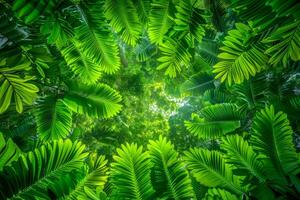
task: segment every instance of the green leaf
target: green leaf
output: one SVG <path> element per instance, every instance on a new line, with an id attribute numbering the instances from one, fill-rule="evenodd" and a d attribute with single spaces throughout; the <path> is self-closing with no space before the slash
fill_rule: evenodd
<path id="1" fill-rule="evenodd" d="M 246 190 L 241 185 L 241 178 L 234 175 L 231 169 L 231 165 L 227 164 L 222 156 L 219 152 L 206 150 L 207 149 L 199 149 L 195 148 L 185 152 L 185 159 L 192 174 L 196 179 L 200 183 L 208 187 L 218 187 L 223 188 L 230 191 L 239 196 L 243 194 Z"/>
<path id="2" fill-rule="evenodd" d="M 174 6 L 171 0 L 153 0 L 151 4 L 151 8 L 149 16 L 149 21 L 148 32 L 150 40 L 152 43 L 161 44 L 163 41 L 165 35 L 172 26 L 173 22 L 170 16 L 171 16 L 172 9 Z"/>
<path id="3" fill-rule="evenodd" d="M 106 0 L 105 3 L 105 15 L 109 20 L 111 25 L 115 31 L 119 33 L 121 37 L 127 44 L 132 45 L 134 46 L 139 38 L 142 32 L 142 25 L 139 19 L 137 11 L 132 1 L 133 0 Z"/>
<path id="4" fill-rule="evenodd" d="M 97 196 L 93 193 L 96 193 L 96 190 L 103 190 L 104 186 L 107 181 L 108 176 L 107 173 L 108 169 L 106 165 L 107 165 L 107 161 L 104 156 L 97 156 L 97 154 L 92 154 L 90 155 L 89 156 L 89 167 L 85 167 L 85 173 L 86 173 L 80 181 L 71 192 L 65 199 L 75 200 L 78 199 L 87 199 L 92 196 Z M 82 198 L 77 198 L 80 196 Z M 94 199 L 100 199 L 98 198 L 100 197 L 96 198 Z"/>
<path id="5" fill-rule="evenodd" d="M 256 177 L 259 181 L 263 181 L 266 180 L 265 172 L 263 163 L 259 159 L 259 155 L 255 153 L 253 149 L 241 136 L 233 135 L 231 136 L 227 136 L 222 139 L 222 142 L 221 147 L 227 152 L 226 155 L 226 162 L 232 164 L 233 164 L 235 171 L 238 171 L 239 174 L 247 175 L 249 176 L 250 175 Z"/>
<path id="6" fill-rule="evenodd" d="M 208 139 L 217 138 L 233 131 L 240 127 L 240 119 L 242 119 L 243 115 L 238 109 L 236 105 L 228 103 L 221 103 L 223 104 L 218 104 L 205 107 L 200 111 L 201 115 L 201 118 L 196 118 L 192 121 L 185 121 L 185 126 L 191 133 L 200 138 Z"/>
<path id="7" fill-rule="evenodd" d="M 13 5 L 12 8 L 13 11 L 16 12 L 17 17 L 23 19 L 26 24 L 29 24 L 35 21 L 42 15 L 48 13 L 48 14 L 54 11 L 56 4 L 59 1 L 55 0 L 41 0 L 37 2 L 34 0 L 26 0 L 28 1 L 20 0 L 16 0 Z"/>
<path id="8" fill-rule="evenodd" d="M 37 131 L 40 135 L 42 140 L 50 140 L 63 139 L 67 137 L 70 133 L 72 124 L 72 113 L 67 106 L 63 103 L 62 99 L 57 99 L 51 96 L 43 98 L 38 101 L 38 106 L 34 113 L 36 118 L 37 127 Z"/>
<path id="9" fill-rule="evenodd" d="M 166 69 L 165 74 L 170 76 L 171 77 L 176 77 L 177 73 L 181 72 L 183 67 L 185 67 L 189 66 L 191 58 L 191 54 L 188 51 L 188 47 L 186 43 L 182 40 L 177 42 L 170 38 L 162 44 L 159 48 L 161 50 L 161 54 L 163 54 L 157 59 L 160 63 L 160 65 L 156 68 L 159 70 Z"/>
<path id="10" fill-rule="evenodd" d="M 21 152 L 17 145 L 13 142 L 11 138 L 9 138 L 6 142 L 5 140 L 2 133 L 0 131 L 0 171 L 2 171 L 3 167 L 6 166 L 10 165 L 13 161 L 17 160 L 21 154 Z"/>
<path id="11" fill-rule="evenodd" d="M 66 184 L 61 184 L 68 175 L 68 174 L 73 172 L 82 168 L 83 164 L 83 160 L 88 155 L 82 151 L 86 148 L 79 142 L 72 143 L 70 140 L 64 141 L 60 140 L 49 143 L 26 154 L 21 156 L 17 161 L 12 163 L 11 166 L 5 168 L 0 174 L 1 183 L 0 184 L 1 191 L 0 196 L 3 199 L 9 198 L 16 199 L 35 199 L 33 198 L 49 199 L 47 189 L 54 188 L 58 191 L 65 192 L 64 189 L 73 184 L 69 182 Z M 76 176 L 68 180 L 72 181 L 76 178 Z M 63 194 L 54 194 L 57 196 L 61 196 Z"/>
<path id="12" fill-rule="evenodd" d="M 263 155 L 264 160 L 270 160 L 275 168 L 278 174 L 291 173 L 295 173 L 299 172 L 299 163 L 295 148 L 293 142 L 292 136 L 293 132 L 288 120 L 287 115 L 282 112 L 277 112 L 276 114 L 273 106 L 269 106 L 257 113 L 253 121 L 252 133 L 250 141 L 256 151 Z"/>
<path id="13" fill-rule="evenodd" d="M 200 42 L 202 41 L 202 37 L 205 35 L 205 30 L 203 26 L 206 22 L 205 18 L 203 17 L 204 13 L 204 11 L 200 9 L 193 7 L 192 1 L 191 0 L 187 0 L 185 1 L 180 1 L 176 7 L 177 13 L 176 11 L 175 18 L 175 23 L 174 30 L 183 32 L 186 34 L 190 34 L 196 39 Z"/>
<path id="14" fill-rule="evenodd" d="M 203 200 L 239 200 L 239 198 L 235 195 L 225 190 L 218 188 L 210 188 L 206 194 Z"/>
<path id="15" fill-rule="evenodd" d="M 299 61 L 300 59 L 300 20 L 296 21 L 288 21 L 288 23 L 281 26 L 272 33 L 269 37 L 262 41 L 266 43 L 273 45 L 265 51 L 265 52 L 271 56 L 269 62 L 274 65 L 278 64 L 282 62 L 286 67 L 290 58 L 294 61 Z"/>
<path id="16" fill-rule="evenodd" d="M 37 92 L 39 91 L 38 87 L 29 82 L 35 77 L 31 76 L 25 75 L 25 77 L 21 77 L 18 73 L 27 71 L 31 68 L 29 63 L 26 59 L 17 57 L 12 57 L 7 59 L 5 64 L 0 67 L 0 114 L 6 111 L 14 98 L 17 112 L 22 113 L 24 104 L 30 105 L 34 101 L 37 96 Z"/>
<path id="17" fill-rule="evenodd" d="M 79 49 L 78 44 L 77 42 L 72 42 L 74 43 L 71 43 L 67 46 L 61 49 L 61 52 L 68 65 L 71 69 L 80 79 L 83 83 L 90 84 L 96 83 L 101 76 L 102 74 L 101 70 L 102 71 L 103 70 L 101 66 L 93 61 L 92 59 L 88 57 Z"/>
<path id="18" fill-rule="evenodd" d="M 230 86 L 233 82 L 236 83 L 241 83 L 245 80 L 248 80 L 250 76 L 254 76 L 263 69 L 264 69 L 267 62 L 268 57 L 264 53 L 264 46 L 258 41 L 252 44 L 247 41 L 251 38 L 251 28 L 244 24 L 236 23 L 236 29 L 228 31 L 228 36 L 225 37 L 224 46 L 219 49 L 223 51 L 217 56 L 222 60 L 216 64 L 213 71 L 216 75 L 216 79 L 220 78 L 221 82 L 226 81 Z"/>
<path id="19" fill-rule="evenodd" d="M 118 92 L 117 92 L 105 84 L 85 85 L 74 82 L 68 84 L 69 88 L 65 95 L 63 99 L 64 103 L 74 112 L 81 114 L 84 114 L 91 117 L 99 117 L 108 118 L 114 116 L 121 110 L 122 106 L 120 105 L 121 97 Z"/>
<path id="20" fill-rule="evenodd" d="M 148 146 L 149 151 L 151 160 L 154 165 L 152 171 L 153 176 L 154 180 L 154 184 L 153 185 L 155 189 L 158 196 L 164 199 L 173 199 L 177 200 L 184 199 L 189 199 L 194 198 L 194 194 L 190 179 L 189 178 L 187 170 L 185 168 L 184 163 L 178 160 L 178 153 L 174 150 L 174 146 L 164 138 L 163 139 L 160 135 L 159 140 L 154 141 L 150 139 Z"/>
<path id="21" fill-rule="evenodd" d="M 120 198 L 125 199 L 137 199 L 142 200 L 153 199 L 154 190 L 151 184 L 150 173 L 150 169 L 151 165 L 148 152 L 142 152 L 142 147 L 139 147 L 135 144 L 127 144 L 122 146 L 122 148 L 117 148 L 118 155 L 113 156 L 114 160 L 111 166 L 112 167 L 111 174 L 111 180 L 113 185 L 116 189 Z"/>
<path id="22" fill-rule="evenodd" d="M 120 65 L 119 49 L 118 48 L 117 42 L 104 16 L 104 1 L 99 1 L 94 0 L 90 1 L 81 1 L 78 7 L 83 22 L 80 26 L 76 28 L 75 32 L 75 36 L 78 46 L 80 50 L 86 57 L 91 59 L 96 65 L 100 65 L 102 70 L 106 73 L 110 74 L 114 73 L 119 69 Z M 95 70 L 95 67 L 92 68 Z"/>

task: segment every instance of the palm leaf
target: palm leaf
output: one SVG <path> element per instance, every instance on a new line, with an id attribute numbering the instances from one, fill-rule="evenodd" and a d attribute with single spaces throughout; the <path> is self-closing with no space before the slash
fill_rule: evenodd
<path id="1" fill-rule="evenodd" d="M 69 23 L 68 21 L 63 19 L 64 16 L 52 16 L 52 17 L 48 19 L 41 25 L 40 30 L 41 33 L 47 36 L 47 43 L 50 44 L 56 44 L 56 46 L 60 48 L 64 46 L 68 43 L 69 38 L 73 37 L 74 36 L 73 29 Z"/>
<path id="2" fill-rule="evenodd" d="M 265 161 L 270 159 L 273 165 L 279 174 L 288 173 L 292 173 L 299 172 L 299 163 L 295 148 L 293 144 L 292 134 L 293 132 L 288 120 L 287 115 L 282 112 L 275 113 L 273 105 L 264 109 L 257 113 L 253 121 L 252 131 L 253 131 L 250 141 L 253 146 L 254 150 L 255 150 L 264 155 Z"/>
<path id="3" fill-rule="evenodd" d="M 0 4 L 0 9 L 2 13 L 0 15 L 0 20 L 1 38 L 0 49 L 11 46 L 14 44 L 18 43 L 23 39 L 24 39 L 27 33 L 25 30 L 25 28 L 19 26 L 16 22 L 17 20 L 14 19 L 12 13 L 9 12 L 9 11 L 4 5 Z"/>
<path id="4" fill-rule="evenodd" d="M 281 26 L 272 33 L 269 37 L 262 41 L 265 43 L 272 44 L 272 46 L 266 50 L 266 53 L 270 55 L 271 56 L 269 62 L 274 65 L 275 65 L 281 62 L 286 66 L 288 65 L 288 62 L 290 58 L 295 61 L 296 61 L 300 60 L 300 20 L 296 21 L 288 21 L 288 23 L 282 26 Z"/>
<path id="5" fill-rule="evenodd" d="M 92 59 L 83 54 L 79 48 L 78 43 L 79 42 L 74 41 L 67 46 L 61 49 L 61 52 L 68 65 L 71 69 L 80 79 L 83 83 L 87 83 L 88 84 L 92 83 L 96 83 L 101 76 L 102 72 L 101 71 L 103 70 L 101 66 L 93 61 Z"/>
<path id="6" fill-rule="evenodd" d="M 120 65 L 119 51 L 118 49 L 117 42 L 112 33 L 108 25 L 104 16 L 104 1 L 99 1 L 93 0 L 91 1 L 81 1 L 78 8 L 83 22 L 80 26 L 76 28 L 75 32 L 75 36 L 78 42 L 80 51 L 87 57 L 91 59 L 96 66 L 100 66 L 103 71 L 110 74 L 115 73 L 119 69 Z M 96 70 L 95 66 L 93 70 Z"/>
<path id="7" fill-rule="evenodd" d="M 67 178 L 68 173 L 70 173 L 75 170 L 79 170 L 83 165 L 83 160 L 87 154 L 83 153 L 84 147 L 80 142 L 73 143 L 69 140 L 65 141 L 59 140 L 42 146 L 27 154 L 22 156 L 15 162 L 13 162 L 11 166 L 5 168 L 0 174 L 1 181 L 0 186 L 1 190 L 0 195 L 2 199 L 10 198 L 15 199 L 32 199 L 36 198 L 49 199 L 47 189 L 55 188 L 56 191 L 60 191 L 60 188 L 69 186 L 59 184 L 65 180 L 61 177 Z M 57 193 L 56 196 L 63 195 Z M 70 181 L 68 184 L 71 185 Z"/>
<path id="8" fill-rule="evenodd" d="M 68 196 L 63 199 L 67 199 L 69 200 L 84 199 L 88 199 L 90 195 L 88 194 L 91 193 L 95 193 L 99 190 L 103 190 L 105 184 L 107 180 L 108 176 L 107 174 L 108 168 L 106 167 L 107 161 L 104 156 L 98 156 L 95 154 L 93 154 L 89 156 L 89 167 L 85 167 L 85 174 L 82 179 L 71 192 Z"/>
<path id="9" fill-rule="evenodd" d="M 65 95 L 63 99 L 64 103 L 74 112 L 81 114 L 85 114 L 91 117 L 100 117 L 107 118 L 111 117 L 115 115 L 120 111 L 122 106 L 119 104 L 121 101 L 121 97 L 118 92 L 117 92 L 108 86 L 104 84 L 88 85 L 84 85 L 73 82 L 69 84 L 68 83 L 69 89 Z"/>
<path id="10" fill-rule="evenodd" d="M 10 165 L 10 163 L 18 159 L 21 153 L 20 149 L 18 147 L 10 138 L 6 141 L 5 140 L 2 133 L 0 131 L 0 171 L 2 171 L 3 167 L 6 166 Z"/>
<path id="11" fill-rule="evenodd" d="M 224 159 L 220 153 L 215 151 L 211 151 L 204 149 L 199 149 L 195 148 L 185 152 L 185 159 L 187 163 L 188 167 L 191 171 L 192 175 L 196 178 L 197 181 L 206 186 L 211 187 L 218 187 L 226 189 L 240 196 L 244 193 L 244 188 L 242 188 L 240 181 L 241 181 L 239 177 L 233 175 L 233 173 L 231 169 L 231 165 L 225 163 Z"/>
<path id="12" fill-rule="evenodd" d="M 253 149 L 241 136 L 233 135 L 232 136 L 228 136 L 223 138 L 221 146 L 227 152 L 226 157 L 226 162 L 232 164 L 233 164 L 234 168 L 235 168 L 234 173 L 235 171 L 240 175 L 251 175 L 255 177 L 261 181 L 263 181 L 266 179 L 264 171 L 264 167 L 263 163 L 259 159 L 259 155 L 255 153 Z"/>
<path id="13" fill-rule="evenodd" d="M 178 153 L 174 150 L 174 146 L 169 142 L 165 138 L 159 137 L 159 140 L 155 141 L 149 141 L 148 147 L 150 155 L 151 160 L 154 165 L 152 171 L 154 179 L 154 183 L 153 185 L 159 197 L 165 199 L 173 199 L 177 200 L 182 199 L 190 199 L 194 197 L 194 194 L 190 179 L 183 163 L 178 161 Z"/>
<path id="14" fill-rule="evenodd" d="M 5 112 L 8 108 L 13 100 L 15 104 L 17 112 L 21 113 L 23 110 L 23 103 L 30 105 L 37 96 L 37 92 L 39 91 L 38 87 L 29 82 L 35 77 L 27 75 L 22 78 L 19 74 L 30 70 L 30 63 L 26 59 L 18 57 L 10 57 L 12 58 L 2 60 L 0 64 L 0 113 Z"/>
<path id="15" fill-rule="evenodd" d="M 133 0 L 106 0 L 105 3 L 105 16 L 109 19 L 110 23 L 114 30 L 120 34 L 122 39 L 128 44 L 131 45 L 135 45 L 140 36 L 142 32 L 142 25 L 139 19 L 137 10 L 136 9 L 132 1 Z"/>
<path id="16" fill-rule="evenodd" d="M 190 63 L 191 55 L 188 51 L 188 47 L 186 43 L 182 40 L 177 42 L 176 41 L 170 38 L 162 44 L 159 48 L 161 51 L 162 56 L 158 58 L 158 61 L 162 63 L 156 68 L 159 70 L 166 69 L 165 74 L 170 76 L 171 77 L 176 77 L 177 73 L 181 72 L 183 67 L 187 67 Z"/>
<path id="17" fill-rule="evenodd" d="M 133 4 L 134 5 L 135 5 L 138 17 L 139 17 L 140 21 L 143 25 L 147 25 L 148 21 L 149 13 L 150 12 L 151 0 L 142 0 L 144 1 L 138 0 L 132 0 Z"/>
<path id="18" fill-rule="evenodd" d="M 114 160 L 111 166 L 112 166 L 111 175 L 111 180 L 113 185 L 116 189 L 120 198 L 125 199 L 136 199 L 143 200 L 152 199 L 154 192 L 151 184 L 150 175 L 150 161 L 148 153 L 142 153 L 142 147 L 139 147 L 135 144 L 128 144 L 124 145 L 123 144 L 121 149 L 117 149 L 118 155 L 113 156 Z"/>
<path id="19" fill-rule="evenodd" d="M 270 95 L 270 86 L 268 82 L 268 78 L 267 78 L 265 73 L 261 73 L 263 74 L 257 74 L 257 75 L 242 83 L 243 84 L 234 85 L 233 90 L 233 96 L 236 100 L 236 103 L 240 106 L 249 110 L 257 109 L 258 108 L 262 108 L 266 105 L 268 98 Z"/>
<path id="20" fill-rule="evenodd" d="M 185 34 L 190 34 L 196 39 L 200 42 L 201 42 L 202 38 L 205 34 L 205 30 L 203 26 L 206 22 L 205 18 L 201 15 L 204 15 L 204 10 L 199 9 L 194 7 L 191 0 L 188 0 L 184 1 L 180 1 L 176 7 L 177 13 L 176 11 L 175 18 L 175 23 L 174 30 L 182 32 Z"/>
<path id="21" fill-rule="evenodd" d="M 69 109 L 63 102 L 61 99 L 56 99 L 55 97 L 49 96 L 38 101 L 39 104 L 37 109 L 35 110 L 35 114 L 37 126 L 37 131 L 40 135 L 42 140 L 51 140 L 62 139 L 66 138 L 69 134 L 71 130 L 72 122 L 72 113 Z"/>
<path id="22" fill-rule="evenodd" d="M 277 15 L 281 17 L 288 16 L 288 17 L 292 16 L 297 19 L 300 19 L 300 14 L 296 11 L 300 10 L 300 5 L 299 1 L 295 0 L 283 1 L 285 0 L 266 0 L 266 5 L 270 5 L 272 7 L 273 11 L 277 13 Z"/>
<path id="23" fill-rule="evenodd" d="M 185 126 L 191 133 L 200 138 L 210 139 L 213 138 L 217 138 L 223 135 L 231 132 L 235 130 L 240 127 L 240 119 L 242 119 L 243 115 L 237 108 L 234 104 L 226 103 L 218 104 L 205 107 L 201 111 L 201 118 L 196 118 L 192 121 L 185 121 Z"/>
<path id="24" fill-rule="evenodd" d="M 273 13 L 272 7 L 268 5 L 266 5 L 266 1 L 256 0 L 249 1 L 247 0 L 231 0 L 231 6 L 237 14 L 237 16 L 241 19 L 245 21 L 250 21 L 254 24 L 252 26 L 259 32 L 266 30 L 267 30 L 276 24 L 281 20 L 280 19 L 274 11 Z"/>
<path id="25" fill-rule="evenodd" d="M 235 195 L 225 190 L 218 188 L 210 188 L 203 199 L 204 200 L 239 200 L 239 198 Z"/>
<path id="26" fill-rule="evenodd" d="M 149 16 L 149 21 L 148 32 L 150 40 L 152 43 L 161 44 L 163 41 L 165 35 L 172 26 L 173 25 L 173 21 L 172 21 L 170 16 L 171 16 L 172 9 L 174 6 L 171 0 L 153 0 L 151 4 L 151 8 Z"/>
<path id="27" fill-rule="evenodd" d="M 236 29 L 228 31 L 228 36 L 225 37 L 224 46 L 220 48 L 223 52 L 222 52 L 217 56 L 223 60 L 215 64 L 213 72 L 216 73 L 216 79 L 220 78 L 221 82 L 226 81 L 230 86 L 232 82 L 237 83 L 241 83 L 245 80 L 248 80 L 250 76 L 254 76 L 264 68 L 267 62 L 267 57 L 264 53 L 263 46 L 261 43 L 255 44 L 255 43 L 250 45 L 248 41 L 251 37 L 251 30 L 249 26 L 240 23 L 236 23 Z"/>
<path id="28" fill-rule="evenodd" d="M 32 0 L 25 0 L 27 1 L 21 0 L 16 0 L 13 5 L 12 8 L 13 11 L 16 12 L 17 17 L 18 17 L 24 20 L 25 23 L 29 24 L 37 20 L 41 15 L 45 14 L 49 14 L 54 11 L 55 7 L 58 2 L 58 0 L 42 0 L 38 1 Z"/>

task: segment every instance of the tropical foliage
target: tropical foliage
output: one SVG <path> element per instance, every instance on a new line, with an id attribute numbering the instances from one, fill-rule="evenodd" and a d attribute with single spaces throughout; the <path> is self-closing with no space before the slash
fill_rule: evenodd
<path id="1" fill-rule="evenodd" d="M 173 199 L 220 199 L 224 200 L 253 199 L 300 199 L 300 40 L 300 3 L 296 0 L 111 0 L 69 0 L 65 1 L 51 0 L 0 0 L 0 199 Z"/>

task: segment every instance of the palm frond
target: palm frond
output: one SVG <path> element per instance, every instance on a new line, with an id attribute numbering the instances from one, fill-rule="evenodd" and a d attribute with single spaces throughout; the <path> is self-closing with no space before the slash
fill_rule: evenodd
<path id="1" fill-rule="evenodd" d="M 74 32 L 73 29 L 69 23 L 69 22 L 63 19 L 63 16 L 54 16 L 50 17 L 41 25 L 40 30 L 41 33 L 47 36 L 47 43 L 50 44 L 56 44 L 56 46 L 60 48 L 64 46 L 68 43 L 69 38 L 73 37 L 74 36 Z"/>
<path id="2" fill-rule="evenodd" d="M 10 165 L 10 163 L 18 159 L 21 154 L 21 152 L 17 145 L 9 138 L 6 142 L 5 140 L 2 133 L 0 131 L 0 171 L 2 171 L 3 167 L 6 166 Z"/>
<path id="3" fill-rule="evenodd" d="M 103 71 L 109 74 L 115 73 L 119 69 L 120 65 L 119 51 L 118 49 L 117 42 L 109 26 L 106 21 L 104 14 L 104 1 L 99 1 L 93 0 L 91 1 L 81 1 L 78 8 L 83 22 L 80 26 L 76 28 L 75 33 L 75 37 L 78 42 L 80 51 L 87 57 L 91 59 L 95 64 L 100 65 Z"/>
<path id="4" fill-rule="evenodd" d="M 187 0 L 185 1 L 180 1 L 176 7 L 177 12 L 176 12 L 174 21 L 175 21 L 174 31 L 175 30 L 181 32 L 183 32 L 185 35 L 190 34 L 197 40 L 200 42 L 202 41 L 202 38 L 205 34 L 205 30 L 203 26 L 206 22 L 205 18 L 202 16 L 205 14 L 204 10 L 199 9 L 193 6 L 192 2 L 191 0 Z"/>
<path id="5" fill-rule="evenodd" d="M 236 29 L 230 30 L 225 38 L 224 45 L 219 49 L 223 51 L 217 56 L 223 60 L 214 65 L 214 71 L 212 72 L 216 73 L 216 79 L 220 78 L 221 82 L 226 81 L 230 86 L 232 82 L 236 83 L 241 83 L 245 80 L 248 80 L 250 76 L 256 76 L 254 75 L 264 69 L 267 62 L 268 58 L 264 53 L 263 45 L 257 42 L 253 44 L 247 44 L 249 39 L 251 38 L 251 31 L 250 27 L 244 24 L 238 23 L 236 25 Z"/>
<path id="6" fill-rule="evenodd" d="M 239 17 L 243 20 L 251 21 L 253 23 L 253 27 L 259 32 L 266 30 L 267 30 L 275 24 L 280 20 L 275 12 L 273 12 L 272 7 L 268 5 L 266 5 L 266 1 L 256 0 L 249 1 L 247 0 L 231 0 L 231 5 L 234 9 L 234 13 L 235 11 Z"/>
<path id="7" fill-rule="evenodd" d="M 285 0 L 266 0 L 266 5 L 270 5 L 272 8 L 274 12 L 276 12 L 279 17 L 288 17 L 292 16 L 296 19 L 300 19 L 300 15 L 299 12 L 296 12 L 300 9 L 300 5 L 299 1 L 295 0 L 283 1 Z"/>
<path id="8" fill-rule="evenodd" d="M 273 45 L 267 49 L 265 52 L 271 56 L 269 62 L 274 65 L 275 65 L 282 62 L 286 67 L 288 64 L 289 59 L 291 59 L 295 61 L 299 61 L 300 59 L 300 20 L 296 20 L 298 21 L 289 21 L 277 29 L 267 38 L 262 41 L 265 43 Z"/>
<path id="9" fill-rule="evenodd" d="M 184 40 L 181 40 L 177 42 L 170 38 L 168 40 L 161 44 L 159 48 L 161 51 L 162 56 L 157 59 L 160 63 L 160 65 L 156 68 L 159 70 L 166 69 L 165 74 L 171 77 L 177 77 L 175 76 L 183 70 L 183 69 L 188 67 L 190 63 L 191 55 L 188 51 L 188 46 Z"/>
<path id="10" fill-rule="evenodd" d="M 30 70 L 30 62 L 23 57 L 18 57 L 13 57 L 2 60 L 0 64 L 0 113 L 5 112 L 13 101 L 13 98 L 16 108 L 17 112 L 21 113 L 23 110 L 23 104 L 31 105 L 34 100 L 37 96 L 37 92 L 39 91 L 38 87 L 31 83 L 30 84 L 31 80 L 35 77 L 28 75 L 24 75 L 26 76 L 21 78 L 20 74 Z"/>
<path id="11" fill-rule="evenodd" d="M 26 0 L 28 1 L 20 0 L 16 0 L 13 5 L 12 8 L 12 10 L 16 13 L 17 17 L 18 17 L 24 20 L 25 23 L 29 24 L 35 21 L 42 15 L 49 14 L 54 11 L 55 7 L 58 2 L 58 0 L 41 0 L 37 2 L 34 0 Z"/>
<path id="12" fill-rule="evenodd" d="M 270 84 L 268 83 L 268 79 L 265 73 L 261 73 L 263 74 L 258 74 L 254 77 L 250 78 L 249 80 L 245 81 L 241 84 L 235 85 L 233 87 L 233 98 L 235 98 L 235 102 L 240 106 L 246 109 L 250 110 L 260 108 L 264 108 L 270 95 Z"/>
<path id="13" fill-rule="evenodd" d="M 150 168 L 151 166 L 148 152 L 142 152 L 142 147 L 139 147 L 135 144 L 128 144 L 124 145 L 123 144 L 121 149 L 117 149 L 118 155 L 113 156 L 114 162 L 112 163 L 111 180 L 113 185 L 116 189 L 120 199 L 137 199 L 142 200 L 153 199 L 154 190 L 151 184 L 150 173 Z"/>
<path id="14" fill-rule="evenodd" d="M 88 85 L 84 85 L 77 83 L 73 82 L 68 84 L 69 88 L 63 99 L 64 103 L 74 112 L 81 114 L 85 114 L 91 117 L 99 117 L 108 118 L 113 116 L 117 114 L 121 110 L 122 106 L 120 105 L 121 97 L 118 92 L 117 92 L 108 86 L 104 84 Z"/>
<path id="15" fill-rule="evenodd" d="M 206 186 L 211 187 L 218 187 L 226 189 L 230 191 L 239 196 L 243 194 L 245 190 L 241 185 L 241 178 L 234 175 L 231 169 L 231 165 L 227 164 L 222 156 L 219 152 L 206 150 L 207 149 L 199 149 L 195 148 L 185 152 L 185 159 L 187 163 L 188 167 L 191 171 L 192 175 L 196 178 L 197 181 Z"/>
<path id="16" fill-rule="evenodd" d="M 151 0 L 142 0 L 144 1 L 138 0 L 132 0 L 133 4 L 136 8 L 137 14 L 140 20 L 140 21 L 143 25 L 144 26 L 148 24 L 148 19 L 151 6 Z"/>
<path id="17" fill-rule="evenodd" d="M 240 119 L 242 119 L 243 115 L 234 104 L 226 103 L 222 103 L 224 104 L 219 104 L 208 106 L 204 108 L 200 111 L 201 117 L 196 118 L 192 121 L 185 121 L 185 126 L 191 133 L 200 138 L 208 139 L 217 138 L 222 136 L 235 130 L 240 127 Z"/>
<path id="18" fill-rule="evenodd" d="M 218 188 L 210 188 L 203 199 L 204 200 L 238 200 L 239 198 L 235 195 L 231 193 L 226 190 Z"/>
<path id="19" fill-rule="evenodd" d="M 170 16 L 172 16 L 172 8 L 174 8 L 174 6 L 171 0 L 153 0 L 151 3 L 151 8 L 149 16 L 149 21 L 148 32 L 150 40 L 153 43 L 160 44 L 163 42 L 165 34 L 167 33 L 172 26 L 174 22 L 172 20 Z"/>
<path id="20" fill-rule="evenodd" d="M 148 147 L 150 155 L 151 160 L 154 165 L 152 171 L 154 181 L 153 185 L 155 189 L 157 194 L 160 198 L 167 199 L 173 199 L 177 200 L 184 199 L 190 199 L 194 197 L 194 194 L 190 179 L 183 163 L 178 161 L 178 153 L 174 150 L 174 146 L 169 142 L 168 142 L 166 138 L 159 137 L 159 139 L 155 141 L 149 141 Z"/>
<path id="21" fill-rule="evenodd" d="M 2 199 L 10 198 L 21 199 L 33 199 L 38 197 L 46 199 L 49 198 L 47 190 L 55 187 L 57 192 L 63 187 L 67 187 L 67 185 L 61 185 L 60 183 L 65 180 L 61 177 L 67 178 L 67 175 L 75 170 L 79 170 L 83 165 L 83 160 L 88 154 L 83 152 L 85 147 L 79 142 L 72 143 L 70 140 L 65 141 L 59 140 L 42 146 L 27 154 L 20 157 L 17 161 L 12 163 L 11 166 L 5 167 L 0 174 L 1 181 L 0 186 L 1 190 L 0 195 Z M 56 193 L 55 196 L 59 196 L 63 194 Z"/>
<path id="22" fill-rule="evenodd" d="M 114 30 L 120 34 L 122 39 L 128 44 L 131 45 L 135 45 L 140 36 L 142 32 L 142 25 L 139 19 L 138 13 L 135 6 L 134 5 L 132 0 L 106 0 L 105 3 L 105 16 L 109 19 L 110 23 Z"/>
<path id="23" fill-rule="evenodd" d="M 276 170 L 278 174 L 291 173 L 295 173 L 295 171 L 299 171 L 299 163 L 297 155 L 292 140 L 292 134 L 293 132 L 288 120 L 287 115 L 282 112 L 275 113 L 274 106 L 269 106 L 257 113 L 253 121 L 252 131 L 253 133 L 251 136 L 250 141 L 253 146 L 254 150 L 264 155 L 264 160 L 271 160 L 272 163 Z"/>
<path id="24" fill-rule="evenodd" d="M 101 76 L 102 74 L 102 66 L 96 63 L 90 58 L 83 54 L 79 48 L 78 44 L 75 40 L 67 46 L 61 49 L 61 52 L 64 57 L 64 58 L 68 65 L 74 73 L 74 74 L 78 76 L 83 83 L 91 84 L 96 83 Z"/>
<path id="25" fill-rule="evenodd" d="M 67 137 L 71 131 L 72 121 L 72 113 L 66 105 L 64 104 L 62 99 L 58 99 L 51 96 L 49 96 L 38 100 L 38 106 L 34 113 L 35 115 L 37 126 L 37 131 L 40 135 L 41 139 L 46 141 L 49 140 L 63 139 Z"/>
<path id="26" fill-rule="evenodd" d="M 78 183 L 74 189 L 72 189 L 71 193 L 66 197 L 63 199 L 70 200 L 82 199 L 86 199 L 90 198 L 89 192 L 90 193 L 97 193 L 97 191 L 99 191 L 103 190 L 103 189 L 108 177 L 107 173 L 108 169 L 106 165 L 107 165 L 107 161 L 104 156 L 98 156 L 95 154 L 91 154 L 93 155 L 89 155 L 89 163 L 88 167 L 85 168 L 85 173 L 82 180 Z"/>
<path id="27" fill-rule="evenodd" d="M 232 164 L 233 164 L 235 170 L 233 172 L 235 173 L 235 171 L 240 175 L 250 175 L 256 177 L 258 180 L 263 181 L 266 179 L 264 167 L 263 163 L 259 159 L 259 155 L 255 153 L 252 147 L 241 136 L 235 135 L 231 135 L 233 136 L 227 136 L 222 139 L 223 143 L 221 145 L 222 148 L 227 151 L 226 156 L 226 162 Z"/>

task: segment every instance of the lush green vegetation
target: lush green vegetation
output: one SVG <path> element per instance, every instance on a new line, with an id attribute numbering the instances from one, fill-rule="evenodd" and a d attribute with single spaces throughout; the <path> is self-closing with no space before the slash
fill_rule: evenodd
<path id="1" fill-rule="evenodd" d="M 300 43 L 300 4 L 298 0 L 76 0 L 0 0 L 0 199 L 177 199 L 233 200 L 244 199 L 300 199 Z"/>

